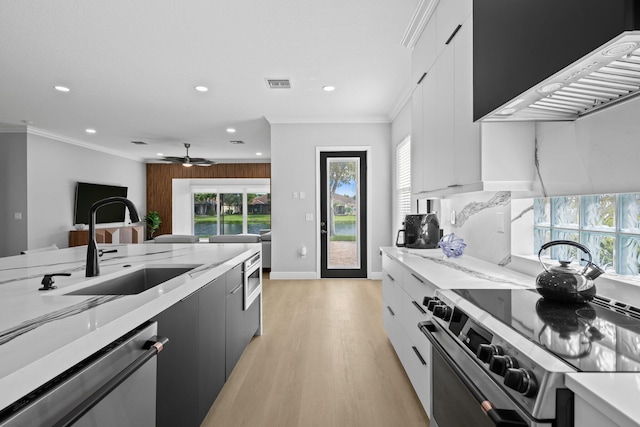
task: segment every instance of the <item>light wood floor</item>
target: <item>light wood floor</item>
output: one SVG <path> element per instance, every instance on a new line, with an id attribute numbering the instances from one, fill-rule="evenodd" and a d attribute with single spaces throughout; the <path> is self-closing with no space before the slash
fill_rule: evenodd
<path id="1" fill-rule="evenodd" d="M 300 427 L 355 427 L 428 426 L 428 420 L 383 329 L 381 303 L 381 281 L 332 279 L 304 281 L 263 281 L 263 310 L 264 336 L 254 338 L 244 353 L 202 425 L 208 427 Z"/>

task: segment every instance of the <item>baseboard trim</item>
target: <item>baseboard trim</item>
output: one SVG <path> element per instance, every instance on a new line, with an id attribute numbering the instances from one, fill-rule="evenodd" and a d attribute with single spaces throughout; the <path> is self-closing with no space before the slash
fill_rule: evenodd
<path id="1" fill-rule="evenodd" d="M 270 279 L 275 280 L 315 280 L 319 278 L 316 272 L 275 272 L 272 270 L 269 275 Z M 371 280 L 382 280 L 382 272 L 370 272 L 368 279 Z"/>
<path id="2" fill-rule="evenodd" d="M 372 280 L 382 280 L 382 272 L 371 272 L 370 275 L 369 279 Z"/>
<path id="3" fill-rule="evenodd" d="M 277 272 L 272 270 L 269 277 L 273 280 L 313 280 L 318 279 L 316 272 Z"/>

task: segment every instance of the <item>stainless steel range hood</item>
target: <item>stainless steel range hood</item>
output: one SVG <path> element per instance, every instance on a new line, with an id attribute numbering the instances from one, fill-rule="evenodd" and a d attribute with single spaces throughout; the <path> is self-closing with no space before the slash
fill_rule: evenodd
<path id="1" fill-rule="evenodd" d="M 640 94 L 640 0 L 565 0 L 561 2 L 545 0 L 475 0 L 474 5 L 474 120 L 493 121 L 570 121 Z M 495 18 L 490 22 L 484 22 L 491 17 Z M 499 9 L 503 15 L 496 15 Z"/>
<path id="2" fill-rule="evenodd" d="M 617 37 L 605 46 L 599 48 L 582 59 L 541 82 L 534 87 L 518 96 L 512 101 L 494 110 L 483 118 L 482 121 L 535 120 L 553 121 L 560 120 L 572 120 L 636 95 L 640 93 L 640 32 L 630 32 Z"/>

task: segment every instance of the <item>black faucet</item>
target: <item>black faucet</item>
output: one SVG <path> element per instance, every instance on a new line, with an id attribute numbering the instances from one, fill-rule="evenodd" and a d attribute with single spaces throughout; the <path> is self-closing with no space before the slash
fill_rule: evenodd
<path id="1" fill-rule="evenodd" d="M 125 204 L 129 211 L 130 218 L 133 223 L 140 222 L 139 214 L 133 203 L 129 199 L 122 197 L 109 197 L 96 202 L 90 207 L 89 216 L 89 239 L 87 252 L 86 271 L 86 277 L 94 277 L 100 274 L 99 268 L 98 253 L 95 231 L 96 215 L 96 211 L 101 207 L 109 204 L 118 203 Z"/>

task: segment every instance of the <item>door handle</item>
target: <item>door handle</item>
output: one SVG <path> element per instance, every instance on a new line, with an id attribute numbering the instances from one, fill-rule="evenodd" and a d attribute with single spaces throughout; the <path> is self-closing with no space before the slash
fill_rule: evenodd
<path id="1" fill-rule="evenodd" d="M 323 234 L 326 234 L 328 232 L 326 230 L 322 229 L 319 231 Z"/>

